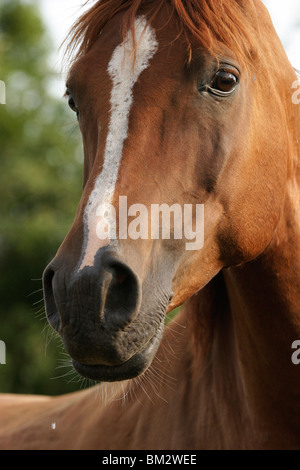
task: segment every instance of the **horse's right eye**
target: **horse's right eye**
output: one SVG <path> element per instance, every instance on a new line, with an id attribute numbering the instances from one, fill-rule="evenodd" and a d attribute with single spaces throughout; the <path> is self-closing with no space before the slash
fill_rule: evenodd
<path id="1" fill-rule="evenodd" d="M 66 94 L 68 98 L 68 104 L 71 109 L 75 112 L 77 112 L 76 113 L 78 117 L 79 112 L 78 108 L 74 99 L 70 91 L 68 90 L 67 89 Z"/>

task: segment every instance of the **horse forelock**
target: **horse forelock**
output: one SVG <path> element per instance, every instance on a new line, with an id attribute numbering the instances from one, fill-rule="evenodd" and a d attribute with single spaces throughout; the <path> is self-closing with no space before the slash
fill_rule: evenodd
<path id="1" fill-rule="evenodd" d="M 187 46 L 187 57 L 189 61 L 192 57 L 193 45 L 208 51 L 217 58 L 221 52 L 220 46 L 221 44 L 233 50 L 239 60 L 246 65 L 253 52 L 253 46 L 258 34 L 256 9 L 253 1 L 235 0 L 200 0 L 196 1 L 192 0 L 138 0 L 98 0 L 87 12 L 83 14 L 73 26 L 67 38 L 66 53 L 75 60 L 84 55 L 92 48 L 106 24 L 118 13 L 123 12 L 123 38 L 125 39 L 128 30 L 132 29 L 134 44 L 136 39 L 134 22 L 138 14 L 146 14 L 149 23 L 151 23 L 164 7 L 166 11 L 165 27 L 169 24 L 171 18 L 175 18 L 178 26 L 174 32 L 174 39 L 183 37 Z"/>

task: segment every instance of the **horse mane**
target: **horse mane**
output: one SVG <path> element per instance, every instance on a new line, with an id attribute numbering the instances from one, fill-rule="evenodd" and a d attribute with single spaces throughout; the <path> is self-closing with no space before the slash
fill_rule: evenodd
<path id="1" fill-rule="evenodd" d="M 252 45 L 258 34 L 256 19 L 256 12 L 252 0 L 138 0 L 98 0 L 90 9 L 81 16 L 73 26 L 67 38 L 67 52 L 70 57 L 76 50 L 75 59 L 85 55 L 95 43 L 106 24 L 118 13 L 124 12 L 123 21 L 123 32 L 124 38 L 129 28 L 134 32 L 134 21 L 137 14 L 147 11 L 149 24 L 164 7 L 169 10 L 166 16 L 166 24 L 174 14 L 178 23 L 178 33 L 175 37 L 183 36 L 186 41 L 188 50 L 188 60 L 192 59 L 192 43 L 211 52 L 214 56 L 218 58 L 220 43 L 234 51 L 238 59 L 245 64 L 252 55 Z"/>

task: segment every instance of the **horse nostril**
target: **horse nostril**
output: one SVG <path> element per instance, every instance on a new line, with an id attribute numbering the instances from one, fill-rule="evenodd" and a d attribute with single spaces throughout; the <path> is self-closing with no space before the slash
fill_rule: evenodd
<path id="1" fill-rule="evenodd" d="M 45 270 L 43 274 L 43 287 L 45 307 L 46 309 L 46 314 L 48 321 L 54 330 L 58 331 L 60 324 L 60 319 L 55 299 L 53 289 L 53 280 L 55 272 L 49 265 Z"/>
<path id="2" fill-rule="evenodd" d="M 125 271 L 123 272 L 120 270 L 121 271 L 116 274 L 115 282 L 118 284 L 121 284 L 126 281 L 127 277 L 127 275 Z"/>
<path id="3" fill-rule="evenodd" d="M 139 309 L 140 305 L 140 288 L 138 279 L 128 266 L 122 264 L 121 262 L 114 261 L 110 263 L 109 269 L 112 275 L 111 281 L 108 287 L 104 308 L 104 319 L 106 323 L 112 326 L 120 328 L 124 328 L 124 326 L 133 320 Z"/>
<path id="4" fill-rule="evenodd" d="M 139 280 L 133 271 L 122 261 L 102 251 L 96 261 L 94 266 L 88 267 L 68 277 L 65 270 L 56 266 L 52 262 L 45 270 L 43 274 L 43 285 L 46 314 L 49 324 L 64 337 L 75 335 L 80 331 L 92 329 L 100 335 L 100 331 L 116 331 L 125 327 L 134 319 L 139 310 L 141 301 L 141 289 Z M 84 300 L 78 302 L 79 296 Z"/>

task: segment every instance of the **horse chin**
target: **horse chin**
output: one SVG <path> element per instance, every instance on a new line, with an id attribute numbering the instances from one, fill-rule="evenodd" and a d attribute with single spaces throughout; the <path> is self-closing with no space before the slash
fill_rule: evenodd
<path id="1" fill-rule="evenodd" d="M 78 373 L 84 377 L 95 381 L 106 382 L 111 382 L 127 380 L 134 378 L 142 374 L 150 366 L 159 346 L 163 332 L 163 327 L 158 330 L 156 335 L 150 340 L 142 351 L 137 352 L 128 360 L 120 364 L 111 366 L 102 364 L 84 364 L 72 359 L 73 366 Z"/>

